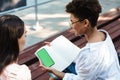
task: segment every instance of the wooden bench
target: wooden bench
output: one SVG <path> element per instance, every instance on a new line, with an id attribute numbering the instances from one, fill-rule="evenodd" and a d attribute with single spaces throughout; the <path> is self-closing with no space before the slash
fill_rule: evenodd
<path id="1" fill-rule="evenodd" d="M 43 68 L 39 67 L 39 61 L 35 55 L 34 54 L 35 51 L 44 45 L 44 43 L 43 45 L 44 41 L 51 41 L 55 38 L 60 35 L 63 35 L 76 45 L 81 48 L 82 47 L 86 44 L 87 41 L 85 40 L 84 36 L 78 37 L 74 36 L 74 34 L 69 32 L 69 30 L 65 30 L 67 31 L 62 32 L 51 37 L 45 40 L 35 44 L 25 49 L 23 49 L 25 50 L 21 52 L 19 56 L 19 64 L 26 64 L 31 70 L 32 76 L 32 80 L 48 80 L 49 76 L 47 72 Z M 110 34 L 110 36 L 111 36 L 115 46 L 116 50 L 120 52 L 120 8 L 118 8 L 114 10 L 107 13 L 101 15 L 99 18 L 97 26 L 98 26 L 98 29 L 103 29 L 107 30 Z"/>

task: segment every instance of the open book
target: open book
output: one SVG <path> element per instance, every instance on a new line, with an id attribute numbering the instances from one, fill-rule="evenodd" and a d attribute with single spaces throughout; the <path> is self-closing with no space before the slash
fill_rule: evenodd
<path id="1" fill-rule="evenodd" d="M 72 63 L 75 59 L 79 53 L 80 52 L 80 48 L 75 45 L 62 35 L 60 36 L 55 39 L 50 43 L 52 45 L 50 46 L 46 45 L 42 47 L 35 52 L 35 54 L 38 58 L 43 64 L 44 65 L 48 67 L 51 67 L 56 69 L 57 70 L 62 71 Z"/>

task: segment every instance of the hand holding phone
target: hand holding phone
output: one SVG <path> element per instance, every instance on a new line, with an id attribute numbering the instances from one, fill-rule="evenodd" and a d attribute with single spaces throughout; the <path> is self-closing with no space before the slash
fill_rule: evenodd
<path id="1" fill-rule="evenodd" d="M 50 56 L 48 52 L 43 48 L 39 50 L 35 53 L 38 58 L 43 64 L 44 66 L 49 67 L 50 67 L 55 64 L 55 63 L 51 57 Z"/>

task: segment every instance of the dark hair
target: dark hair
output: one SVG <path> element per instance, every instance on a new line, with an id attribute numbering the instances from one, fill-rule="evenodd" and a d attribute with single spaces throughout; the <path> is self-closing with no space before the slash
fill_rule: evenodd
<path id="1" fill-rule="evenodd" d="M 24 30 L 24 22 L 18 17 L 14 15 L 4 15 L 0 17 L 0 74 L 1 74 L 3 69 L 8 65 L 16 61 L 17 61 L 17 60 L 19 53 L 19 48 L 18 39 L 21 38 L 22 34 L 23 36 Z"/>
<path id="2" fill-rule="evenodd" d="M 73 14 L 76 18 L 79 18 L 81 20 L 88 19 L 90 22 L 92 27 L 96 26 L 99 15 L 99 14 L 101 11 L 101 6 L 98 1 L 99 0 L 73 0 L 68 4 L 66 6 L 66 12 Z"/>

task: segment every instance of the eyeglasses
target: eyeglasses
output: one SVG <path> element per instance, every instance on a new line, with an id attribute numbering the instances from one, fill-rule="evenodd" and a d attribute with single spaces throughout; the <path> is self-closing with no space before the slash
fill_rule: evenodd
<path id="1" fill-rule="evenodd" d="M 84 20 L 80 20 L 73 22 L 71 21 L 69 22 L 70 26 L 78 22 L 82 22 Z"/>
<path id="2" fill-rule="evenodd" d="M 72 22 L 70 23 L 73 24 L 74 24 L 80 21 L 79 19 L 78 21 Z"/>

